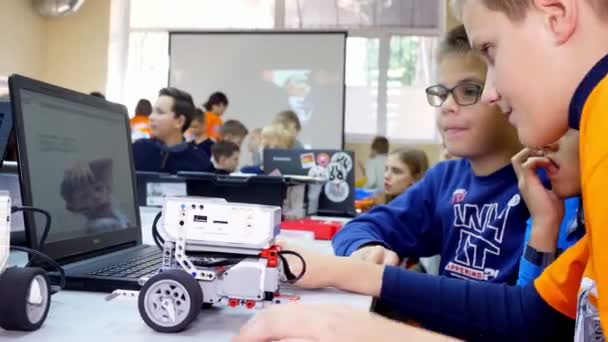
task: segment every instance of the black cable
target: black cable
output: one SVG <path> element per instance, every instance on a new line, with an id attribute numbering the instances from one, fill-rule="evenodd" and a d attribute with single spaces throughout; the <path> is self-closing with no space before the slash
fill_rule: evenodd
<path id="1" fill-rule="evenodd" d="M 165 241 L 164 240 L 158 231 L 157 225 L 162 215 L 162 211 L 155 216 L 152 227 L 152 234 L 155 244 L 162 250 L 164 249 L 164 245 Z"/>
<path id="2" fill-rule="evenodd" d="M 48 236 L 50 230 L 52 219 L 51 221 L 51 216 L 49 212 L 45 210 L 33 207 L 27 206 L 20 206 L 22 207 L 12 206 L 11 209 L 11 213 L 14 213 L 24 211 L 29 211 L 39 213 L 45 216 L 46 221 L 43 232 L 38 245 L 38 250 L 42 252 L 44 248 L 44 245 Z"/>
<path id="3" fill-rule="evenodd" d="M 11 206 L 11 214 L 21 212 L 29 211 L 41 214 L 45 216 L 46 220 L 42 235 L 38 243 L 38 250 L 31 249 L 26 247 L 14 246 L 10 246 L 10 250 L 24 252 L 33 257 L 28 262 L 24 267 L 30 267 L 37 257 L 47 262 L 48 264 L 57 269 L 60 274 L 60 287 L 61 289 L 65 288 L 66 282 L 66 277 L 64 269 L 54 260 L 43 252 L 45 244 L 49 234 L 52 220 L 49 212 L 42 209 L 29 206 Z"/>
<path id="4" fill-rule="evenodd" d="M 36 250 L 24 247 L 18 246 L 10 246 L 10 250 L 23 252 L 34 255 L 44 260 L 59 271 L 60 275 L 60 287 L 61 289 L 65 288 L 66 282 L 66 275 L 64 269 L 55 261 L 51 258 L 45 254 Z"/>
<path id="5" fill-rule="evenodd" d="M 306 263 L 304 258 L 298 253 L 294 251 L 286 250 L 277 252 L 282 261 L 285 275 L 288 283 L 295 283 L 299 281 L 304 275 L 306 271 Z M 288 263 L 284 255 L 291 255 L 295 256 L 301 260 L 302 264 L 302 269 L 299 275 L 297 277 L 292 273 Z"/>

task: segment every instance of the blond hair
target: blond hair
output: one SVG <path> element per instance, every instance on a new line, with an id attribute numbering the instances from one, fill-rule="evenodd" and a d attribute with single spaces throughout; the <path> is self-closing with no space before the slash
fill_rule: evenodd
<path id="1" fill-rule="evenodd" d="M 281 148 L 289 149 L 294 147 L 296 142 L 296 138 L 293 132 L 288 129 L 282 124 L 278 123 L 274 123 L 263 128 L 261 134 L 262 140 L 264 145 L 264 141 L 273 140 L 277 141 Z"/>
<path id="2" fill-rule="evenodd" d="M 514 21 L 519 21 L 525 18 L 527 12 L 532 6 L 532 0 L 482 0 L 482 3 L 490 10 L 503 13 L 510 19 Z M 608 2 L 604 0 L 587 0 L 596 13 L 600 14 L 600 16 L 604 16 L 608 15 Z M 462 21 L 462 9 L 466 0 L 450 0 L 453 12 L 458 19 Z"/>
<path id="3" fill-rule="evenodd" d="M 277 113 L 272 123 L 281 124 L 288 128 L 292 125 L 299 133 L 302 129 L 301 123 L 298 116 L 294 111 L 290 110 L 287 110 Z"/>

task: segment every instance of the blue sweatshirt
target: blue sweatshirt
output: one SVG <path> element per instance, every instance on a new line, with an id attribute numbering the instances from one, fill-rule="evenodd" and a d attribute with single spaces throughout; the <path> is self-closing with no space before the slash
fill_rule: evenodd
<path id="1" fill-rule="evenodd" d="M 441 254 L 440 274 L 451 277 L 501 283 L 515 284 L 518 276 L 518 268 L 523 249 L 524 234 L 529 213 L 518 191 L 516 175 L 510 164 L 490 175 L 481 177 L 474 175 L 469 161 L 463 159 L 443 162 L 430 169 L 422 180 L 411 187 L 403 194 L 387 205 L 379 206 L 353 220 L 337 233 L 333 240 L 333 245 L 336 255 L 348 256 L 364 245 L 380 244 L 396 252 L 401 257 L 424 257 Z M 402 291 L 408 288 L 407 284 L 403 284 Z"/>
<path id="2" fill-rule="evenodd" d="M 133 154 L 136 171 L 162 172 L 174 174 L 180 171 L 189 171 L 214 172 L 214 168 L 209 158 L 203 151 L 194 149 L 193 145 L 188 143 L 183 143 L 172 147 L 168 147 L 160 141 L 155 139 L 141 139 L 133 143 Z"/>
<path id="3" fill-rule="evenodd" d="M 379 299 L 381 303 L 410 319 L 421 323 L 425 328 L 470 341 L 572 341 L 574 334 L 574 321 L 550 307 L 540 296 L 532 284 L 523 287 L 483 282 L 468 281 L 413 272 L 398 267 L 386 266 L 383 276 L 381 293 Z"/>
<path id="4" fill-rule="evenodd" d="M 557 244 L 556 256 L 576 243 L 585 233 L 584 225 L 580 221 L 582 216 L 579 216 L 579 208 L 581 204 L 580 197 L 572 197 L 565 200 L 565 210 L 563 219 L 561 223 Z M 531 262 L 522 256 L 519 269 L 519 277 L 517 285 L 522 286 L 529 284 L 541 274 L 544 268 Z M 528 219 L 524 247 L 528 244 L 530 237 L 532 226 L 532 221 Z"/>

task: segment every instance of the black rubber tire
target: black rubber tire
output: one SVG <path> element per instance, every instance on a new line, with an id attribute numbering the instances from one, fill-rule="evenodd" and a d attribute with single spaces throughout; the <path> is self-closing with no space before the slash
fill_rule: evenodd
<path id="1" fill-rule="evenodd" d="M 51 292 L 49 279 L 45 271 L 39 268 L 20 268 L 15 267 L 6 269 L 0 276 L 0 327 L 6 330 L 27 331 L 34 331 L 39 329 L 46 319 L 49 309 L 51 300 L 50 295 Z M 32 282 L 37 276 L 43 277 L 46 285 L 46 304 L 43 308 L 43 313 L 40 319 L 36 322 L 31 321 L 27 314 L 27 303 L 30 293 L 30 289 Z"/>
<path id="2" fill-rule="evenodd" d="M 155 331 L 163 333 L 174 333 L 182 331 L 188 327 L 190 323 L 196 319 L 200 313 L 203 300 L 203 294 L 200 286 L 194 277 L 182 270 L 170 270 L 158 274 L 149 279 L 140 290 L 138 300 L 139 313 L 146 324 Z M 155 323 L 148 315 L 145 308 L 145 300 L 147 291 L 156 283 L 163 280 L 172 280 L 178 283 L 185 288 L 190 298 L 191 302 L 190 308 L 185 319 L 174 326 L 162 326 Z"/>

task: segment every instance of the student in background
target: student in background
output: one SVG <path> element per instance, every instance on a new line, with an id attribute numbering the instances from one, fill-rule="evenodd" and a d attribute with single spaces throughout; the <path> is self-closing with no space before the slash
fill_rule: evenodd
<path id="1" fill-rule="evenodd" d="M 145 99 L 140 99 L 137 104 L 135 110 L 135 114 L 130 120 L 131 131 L 132 137 L 132 141 L 144 138 L 150 138 L 150 122 L 149 117 L 152 112 L 152 105 L 149 100 Z"/>
<path id="2" fill-rule="evenodd" d="M 290 110 L 286 110 L 278 113 L 275 117 L 272 123 L 275 124 L 280 124 L 292 132 L 292 134 L 296 137 L 296 141 L 294 147 L 296 149 L 304 149 L 304 146 L 297 138 L 302 129 L 301 123 L 299 117 L 294 111 Z"/>
<path id="3" fill-rule="evenodd" d="M 393 151 L 388 155 L 385 167 L 383 187 L 384 191 L 380 196 L 378 204 L 387 204 L 401 194 L 418 181 L 423 178 L 429 167 L 429 163 L 427 155 L 423 151 L 411 149 L 400 148 Z"/>
<path id="4" fill-rule="evenodd" d="M 227 141 L 221 141 L 213 145 L 212 149 L 213 163 L 217 173 L 222 174 L 229 174 L 235 172 L 238 166 L 239 162 L 240 150 L 239 146 L 231 142 Z"/>
<path id="5" fill-rule="evenodd" d="M 224 123 L 220 129 L 219 134 L 219 140 L 223 141 L 227 141 L 231 142 L 235 144 L 240 148 L 245 138 L 249 134 L 248 130 L 245 125 L 241 122 L 237 120 L 229 120 Z"/>
<path id="6" fill-rule="evenodd" d="M 228 98 L 224 93 L 220 92 L 216 92 L 211 94 L 208 100 L 203 105 L 206 111 L 205 115 L 207 134 L 208 137 L 217 141 L 219 140 L 220 136 L 220 131 L 223 122 L 221 118 L 225 112 L 229 104 Z"/>
<path id="7" fill-rule="evenodd" d="M 261 139 L 262 145 L 259 152 L 263 152 L 266 149 L 289 149 L 294 148 L 296 138 L 291 130 L 287 129 L 281 124 L 272 124 L 263 128 L 261 134 Z M 263 174 L 263 159 L 260 164 L 242 168 L 241 172 L 253 174 Z"/>
<path id="8" fill-rule="evenodd" d="M 389 149 L 389 142 L 387 138 L 378 136 L 372 142 L 370 155 L 365 167 L 365 172 L 366 182 L 364 187 L 368 189 L 381 189 L 384 181 L 385 168 L 387 163 L 387 156 Z"/>
<path id="9" fill-rule="evenodd" d="M 262 142 L 261 136 L 262 128 L 257 128 L 252 130 L 252 131 L 249 135 L 249 141 L 247 145 L 247 149 L 251 156 L 251 165 L 258 165 L 262 163 L 262 158 L 263 158 L 261 150 Z"/>
<path id="10" fill-rule="evenodd" d="M 190 142 L 195 149 L 203 151 L 207 156 L 211 156 L 211 151 L 212 147 L 215 143 L 215 141 L 207 136 L 205 114 L 201 109 L 197 108 L 196 107 L 194 116 L 188 130 L 190 137 Z"/>
<path id="11" fill-rule="evenodd" d="M 191 95 L 176 88 L 171 87 L 161 89 L 152 113 L 150 117 L 152 139 L 140 139 L 133 144 L 133 153 L 136 170 L 141 171 L 176 173 L 180 171 L 214 171 L 209 157 L 205 158 L 201 152 L 194 149 L 193 145 L 185 142 L 183 135 L 188 128 L 194 114 L 195 108 Z"/>

